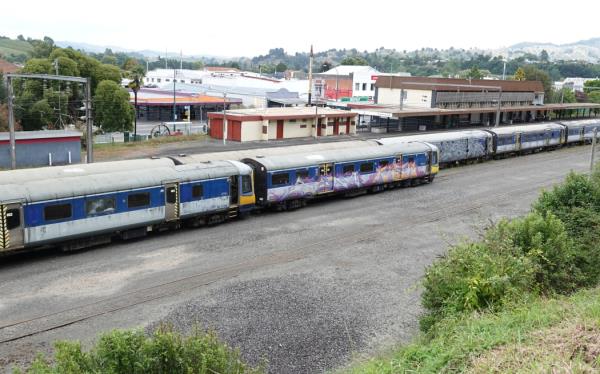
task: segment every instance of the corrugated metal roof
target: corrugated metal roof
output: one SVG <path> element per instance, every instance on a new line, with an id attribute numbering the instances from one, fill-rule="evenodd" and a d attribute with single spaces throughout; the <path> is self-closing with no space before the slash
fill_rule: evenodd
<path id="1" fill-rule="evenodd" d="M 81 137 L 82 133 L 74 131 L 62 130 L 47 130 L 43 131 L 19 131 L 15 132 L 15 136 L 16 140 L 42 139 L 50 139 L 68 137 Z M 0 141 L 9 140 L 9 132 L 0 132 Z"/>
<path id="2" fill-rule="evenodd" d="M 454 91 L 458 90 L 463 91 L 482 91 L 482 87 L 466 87 L 463 85 L 483 86 L 501 86 L 504 92 L 545 92 L 541 81 L 521 81 L 472 79 L 472 80 L 463 79 L 447 78 L 413 77 L 387 76 L 381 75 L 377 80 L 376 87 L 384 89 L 387 88 L 399 88 L 421 90 Z M 462 85 L 464 86 L 445 86 L 443 85 Z"/>

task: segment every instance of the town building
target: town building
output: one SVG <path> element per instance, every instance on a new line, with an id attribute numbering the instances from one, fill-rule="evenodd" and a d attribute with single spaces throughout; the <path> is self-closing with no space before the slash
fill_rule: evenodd
<path id="1" fill-rule="evenodd" d="M 598 77 L 594 78 L 569 77 L 568 77 L 562 81 L 554 82 L 554 89 L 560 90 L 564 88 L 569 89 L 574 92 L 584 92 L 584 86 L 587 81 L 595 80 L 599 79 Z"/>
<path id="2" fill-rule="evenodd" d="M 319 100 L 347 100 L 354 97 L 363 97 L 367 100 L 373 100 L 375 89 L 375 81 L 374 77 L 382 73 L 369 66 L 353 65 L 342 65 L 332 68 L 325 72 L 314 74 L 314 88 L 315 98 Z"/>
<path id="3" fill-rule="evenodd" d="M 217 139 L 223 139 L 224 134 L 223 123 L 225 117 L 226 131 L 225 135 L 227 140 L 242 141 L 249 141 L 307 137 L 316 137 L 347 134 L 355 134 L 356 130 L 355 118 L 356 114 L 349 111 L 318 107 L 296 107 L 251 109 L 241 109 L 222 112 L 208 113 L 210 136 Z"/>
<path id="4" fill-rule="evenodd" d="M 348 107 L 359 114 L 358 123 L 360 127 L 376 127 L 378 132 L 383 127 L 385 131 L 413 131 L 476 125 L 493 125 L 497 123 L 515 123 L 549 119 L 554 112 L 553 118 L 563 118 L 567 115 L 588 116 L 595 114 L 599 105 L 588 103 L 558 104 L 544 105 L 544 89 L 542 83 L 538 81 L 474 80 L 446 78 L 385 76 L 377 76 L 375 98 L 374 104 L 349 103 Z"/>
<path id="5" fill-rule="evenodd" d="M 137 105 L 138 121 L 162 122 L 167 121 L 173 121 L 173 108 L 175 105 L 175 115 L 177 121 L 205 121 L 207 118 L 207 112 L 221 110 L 225 104 L 228 109 L 232 106 L 241 105 L 242 101 L 235 98 L 219 96 L 211 96 L 199 94 L 182 92 L 175 92 L 161 89 L 147 88 L 143 88 L 138 91 Z M 130 91 L 130 102 L 134 104 L 134 94 Z"/>
<path id="6" fill-rule="evenodd" d="M 19 131 L 15 132 L 15 145 L 16 161 L 17 167 L 26 167 L 56 165 L 62 165 L 81 162 L 81 133 L 73 131 L 53 130 L 49 131 Z M 10 140 L 8 131 L 0 133 L 0 168 L 7 169 L 11 167 Z"/>

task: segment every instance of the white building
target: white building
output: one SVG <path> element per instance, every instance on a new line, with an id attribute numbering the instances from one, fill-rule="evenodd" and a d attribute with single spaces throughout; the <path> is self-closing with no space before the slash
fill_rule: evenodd
<path id="1" fill-rule="evenodd" d="M 594 78 L 569 77 L 562 81 L 554 82 L 554 89 L 560 90 L 563 88 L 568 88 L 575 92 L 583 92 L 585 82 L 592 80 L 600 79 L 598 77 Z"/>

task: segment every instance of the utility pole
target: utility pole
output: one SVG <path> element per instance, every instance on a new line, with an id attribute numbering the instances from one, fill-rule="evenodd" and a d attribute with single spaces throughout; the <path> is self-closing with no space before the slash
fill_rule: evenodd
<path id="1" fill-rule="evenodd" d="M 501 86 L 499 90 L 498 103 L 496 115 L 495 127 L 497 127 L 500 125 L 501 113 L 501 107 L 502 93 L 502 89 Z"/>
<path id="2" fill-rule="evenodd" d="M 9 133 L 10 143 L 11 165 L 11 169 L 16 169 L 16 150 L 15 127 L 14 121 L 13 102 L 13 95 L 12 78 L 9 76 L 6 77 L 8 96 L 8 111 Z"/>
<path id="3" fill-rule="evenodd" d="M 224 93 L 223 96 L 224 101 L 223 102 L 224 108 L 223 112 L 222 135 L 223 139 L 223 143 L 224 147 L 226 144 L 227 132 L 227 128 L 226 109 L 226 101 L 227 93 Z"/>
<path id="4" fill-rule="evenodd" d="M 503 69 L 502 80 L 505 80 L 506 74 L 506 61 L 504 61 L 503 64 Z"/>
<path id="5" fill-rule="evenodd" d="M 91 116 L 92 112 L 91 87 L 91 78 L 88 77 L 86 80 L 86 116 L 87 138 L 86 146 L 87 150 L 87 163 L 93 163 L 93 124 Z"/>
<path id="6" fill-rule="evenodd" d="M 598 128 L 596 127 L 593 132 L 592 147 L 591 151 L 590 170 L 590 176 L 591 176 L 594 170 L 595 158 L 595 151 L 597 139 Z"/>
<path id="7" fill-rule="evenodd" d="M 312 75 L 313 55 L 313 47 L 311 44 L 309 63 L 309 79 L 308 98 L 308 106 L 312 106 Z"/>
<path id="8" fill-rule="evenodd" d="M 173 119 L 174 123 L 177 119 L 176 110 L 176 69 L 173 69 L 173 111 Z"/>

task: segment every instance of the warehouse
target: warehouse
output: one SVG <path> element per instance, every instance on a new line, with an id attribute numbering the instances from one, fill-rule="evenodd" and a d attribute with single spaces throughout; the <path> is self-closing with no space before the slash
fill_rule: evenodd
<path id="1" fill-rule="evenodd" d="M 25 167 L 55 165 L 61 165 L 81 162 L 81 133 L 73 131 L 52 130 L 54 131 L 21 131 L 15 133 L 16 144 L 15 145 L 16 161 L 17 167 Z M 7 169 L 11 167 L 11 162 L 9 133 L 0 133 L 0 169 Z"/>
<path id="2" fill-rule="evenodd" d="M 212 138 L 223 139 L 224 133 L 227 140 L 242 141 L 249 141 L 307 137 L 316 137 L 349 134 L 356 134 L 355 118 L 357 114 L 347 111 L 317 107 L 283 107 L 279 108 L 245 109 L 226 111 L 225 118 L 227 126 L 224 132 L 223 125 L 224 113 L 218 112 L 208 113 L 210 133 Z"/>

